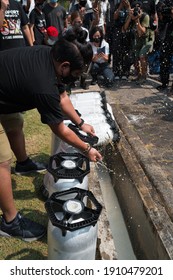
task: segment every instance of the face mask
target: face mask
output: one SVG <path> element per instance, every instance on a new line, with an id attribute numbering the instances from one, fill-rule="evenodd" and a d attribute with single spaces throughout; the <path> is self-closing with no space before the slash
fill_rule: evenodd
<path id="1" fill-rule="evenodd" d="M 44 4 L 38 4 L 40 3 L 36 4 L 36 7 L 40 10 L 42 10 L 44 6 Z"/>
<path id="2" fill-rule="evenodd" d="M 53 46 L 54 45 L 56 41 L 54 41 L 49 38 L 47 40 L 47 44 L 51 46 Z"/>
<path id="3" fill-rule="evenodd" d="M 69 76 L 65 77 L 61 76 L 61 82 L 64 84 L 69 85 L 75 82 L 78 78 L 73 76 L 70 74 Z"/>
<path id="4" fill-rule="evenodd" d="M 101 37 L 99 38 L 93 38 L 93 42 L 98 43 L 100 43 L 101 39 Z"/>
<path id="5" fill-rule="evenodd" d="M 81 27 L 82 25 L 82 23 L 81 22 L 77 22 L 73 25 L 76 27 Z"/>

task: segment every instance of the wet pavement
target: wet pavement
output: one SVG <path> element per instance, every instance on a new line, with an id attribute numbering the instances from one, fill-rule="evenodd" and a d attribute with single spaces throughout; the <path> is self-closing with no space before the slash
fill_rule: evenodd
<path id="1" fill-rule="evenodd" d="M 173 110 L 173 97 L 168 97 L 165 91 L 157 91 L 156 86 L 160 84 L 157 77 L 147 77 L 146 83 L 140 86 L 130 80 L 126 81 L 117 81 L 113 88 L 109 89 L 100 88 L 100 91 L 105 90 L 108 103 L 111 105 L 115 119 L 119 128 L 121 137 L 120 141 L 116 144 L 118 149 L 131 176 L 137 192 L 140 199 L 136 198 L 132 202 L 132 211 L 128 205 L 129 217 L 133 215 L 133 224 L 134 230 L 132 233 L 137 239 L 139 250 L 143 251 L 144 256 L 137 255 L 138 259 L 146 258 L 149 259 L 173 259 L 173 171 Z M 122 195 L 124 190 L 120 190 L 120 196 L 124 198 L 124 203 L 129 202 L 129 198 Z M 99 88 L 90 86 L 88 91 L 98 91 Z M 144 221 L 143 226 L 141 223 L 141 216 Z M 138 205 L 140 214 L 138 213 Z M 83 90 L 79 89 L 80 93 Z M 126 191 L 128 194 L 128 187 Z M 149 233 L 147 237 L 147 230 Z"/>
<path id="2" fill-rule="evenodd" d="M 167 96 L 165 91 L 160 92 L 155 88 L 159 83 L 157 80 L 148 78 L 146 83 L 140 86 L 131 81 L 120 81 L 110 90 L 106 91 L 108 103 L 112 106 L 115 117 L 118 124 L 128 140 L 134 151 L 137 158 L 149 179 L 158 191 L 161 201 L 165 203 L 165 208 L 173 221 L 173 140 L 173 98 Z"/>

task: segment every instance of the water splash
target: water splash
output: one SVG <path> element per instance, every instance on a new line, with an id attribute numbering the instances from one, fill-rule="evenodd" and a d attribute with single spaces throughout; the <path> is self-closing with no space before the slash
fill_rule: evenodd
<path id="1" fill-rule="evenodd" d="M 114 171 L 107 167 L 106 163 L 105 163 L 102 161 L 97 161 L 95 164 L 98 169 L 99 167 L 99 165 L 103 167 L 110 173 L 114 173 Z"/>

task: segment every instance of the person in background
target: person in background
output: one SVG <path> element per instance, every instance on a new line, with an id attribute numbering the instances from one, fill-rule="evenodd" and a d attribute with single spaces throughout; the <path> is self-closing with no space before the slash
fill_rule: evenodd
<path id="1" fill-rule="evenodd" d="M 162 84 L 157 87 L 158 90 L 164 90 L 168 89 L 170 74 L 171 59 L 173 55 L 173 1 L 171 0 L 164 0 L 164 2 L 158 3 L 159 7 L 159 14 L 162 19 L 164 23 L 164 32 L 160 49 L 160 79 L 161 83 Z M 172 96 L 173 92 L 173 82 L 171 88 L 167 94 Z"/>
<path id="2" fill-rule="evenodd" d="M 115 6 L 114 18 L 114 22 L 112 40 L 112 53 L 113 67 L 113 71 L 115 76 L 115 80 L 127 80 L 129 76 L 130 70 L 130 61 L 129 61 L 131 46 L 131 42 L 132 38 L 131 37 L 131 33 L 126 30 L 123 29 L 124 24 L 129 13 L 130 5 L 128 1 L 126 0 L 120 0 L 122 1 Z"/>
<path id="3" fill-rule="evenodd" d="M 81 27 L 82 29 L 86 31 L 87 35 L 86 37 L 86 41 L 89 42 L 89 33 L 88 29 L 86 29 L 83 25 L 83 19 L 79 11 L 75 11 L 71 13 L 70 21 L 70 25 L 67 27 L 70 28 Z"/>
<path id="4" fill-rule="evenodd" d="M 46 3 L 42 11 L 45 15 L 46 23 L 46 27 L 52 26 L 56 27 L 59 33 L 63 32 L 67 27 L 68 24 L 67 17 L 66 9 L 62 6 L 59 4 L 59 0 L 51 0 L 47 3 Z"/>
<path id="5" fill-rule="evenodd" d="M 35 7 L 31 12 L 29 16 L 29 20 L 30 24 L 29 24 L 32 40 L 34 43 L 34 45 L 39 45 L 44 44 L 44 40 L 46 31 L 46 23 L 45 16 L 42 10 L 44 6 L 45 0 L 35 0 Z"/>
<path id="6" fill-rule="evenodd" d="M 9 4 L 8 9 L 7 8 L 1 18 L 0 33 L 0 50 L 3 50 L 16 47 L 22 47 L 26 45 L 25 40 L 26 38 L 27 45 L 32 46 L 33 42 L 30 33 L 29 26 L 29 22 L 27 17 L 20 3 L 14 0 L 9 0 Z M 3 0 L 1 2 L 1 6 L 3 6 Z"/>
<path id="7" fill-rule="evenodd" d="M 91 85 L 95 85 L 97 82 L 101 82 L 101 84 L 107 87 L 112 87 L 112 86 L 114 82 L 114 75 L 112 70 L 109 65 L 108 61 L 109 55 L 109 44 L 104 40 L 104 36 L 102 28 L 97 26 L 94 26 L 90 31 L 90 41 L 93 51 L 93 55 L 91 68 L 90 73 L 92 77 Z M 103 80 L 101 81 L 98 80 Z"/>
<path id="8" fill-rule="evenodd" d="M 9 4 L 5 3 L 5 0 L 1 0 L 1 7 L 3 7 L 3 15 L 1 16 L 0 37 L 0 52 L 4 50 L 11 49 L 18 47 L 22 49 L 25 45 L 24 35 L 30 47 L 33 43 L 29 29 L 28 23 L 28 19 L 20 3 L 14 0 L 9 0 Z M 3 116 L 1 112 L 1 125 L 5 131 L 9 140 L 12 150 L 17 160 L 14 170 L 16 174 L 22 175 L 26 174 L 30 172 L 39 172 L 45 170 L 45 165 L 40 163 L 34 162 L 27 154 L 25 143 L 25 138 L 23 130 L 24 119 L 23 118 L 23 114 L 17 112 L 14 114 L 4 115 Z"/>
<path id="9" fill-rule="evenodd" d="M 97 25 L 103 29 L 103 32 L 105 36 L 106 30 L 106 23 L 110 20 L 108 19 L 110 12 L 110 5 L 108 0 L 102 0 L 100 1 L 95 1 L 97 4 L 99 12 L 99 21 Z"/>
<path id="10" fill-rule="evenodd" d="M 31 7 L 31 4 L 32 0 L 22 0 L 20 1 L 22 4 L 22 6 L 26 14 L 29 15 L 29 11 Z"/>
<path id="11" fill-rule="evenodd" d="M 89 42 L 89 34 L 88 30 L 84 27 L 83 26 L 83 22 L 82 17 L 79 11 L 75 11 L 71 13 L 70 21 L 70 25 L 68 26 L 68 30 L 73 28 L 74 32 L 77 28 L 78 30 L 81 29 L 80 33 L 81 43 L 84 44 L 87 42 Z M 87 88 L 88 90 L 89 86 L 86 80 L 88 76 L 88 68 L 89 66 L 87 65 L 85 70 L 81 76 L 80 79 L 80 87 L 86 90 Z M 72 87 L 75 87 L 75 84 L 73 84 Z"/>
<path id="12" fill-rule="evenodd" d="M 148 53 L 152 50 L 154 41 L 154 37 L 149 27 L 150 27 L 150 19 L 149 15 L 143 12 L 142 7 L 142 3 L 139 1 L 134 1 L 131 5 L 131 11 L 129 11 L 129 14 L 123 28 L 124 28 L 125 32 L 129 27 L 131 25 L 133 25 L 134 39 L 134 54 L 135 58 L 134 65 L 136 73 L 136 77 L 134 80 L 138 85 L 142 84 L 146 82 L 147 75 L 148 59 Z"/>
<path id="13" fill-rule="evenodd" d="M 113 43 L 114 27 L 114 13 L 117 8 L 117 4 L 121 1 L 119 0 L 108 0 L 109 2 L 109 8 L 106 24 L 106 29 L 105 38 L 108 43 L 109 43 L 110 51 L 109 58 L 108 62 L 111 63 L 112 57 Z"/>
<path id="14" fill-rule="evenodd" d="M 89 30 L 91 26 L 91 24 L 93 20 L 93 10 L 92 1 L 88 0 L 77 0 L 79 1 L 72 0 L 69 6 L 68 12 L 70 18 L 71 13 L 75 11 L 78 11 L 80 14 L 83 20 L 83 26 L 87 29 Z"/>
<path id="15" fill-rule="evenodd" d="M 17 112 L 30 110 L 36 108 L 40 114 L 42 122 L 48 125 L 53 132 L 64 141 L 80 150 L 92 161 L 102 160 L 102 156 L 97 150 L 81 140 L 72 130 L 65 125 L 63 121 L 65 116 L 85 132 L 95 136 L 93 127 L 85 123 L 79 116 L 75 110 L 67 94 L 64 90 L 60 92 L 59 87 L 59 83 L 67 84 L 78 77 L 82 73 L 84 65 L 92 60 L 92 49 L 89 43 L 85 45 L 81 45 L 76 38 L 72 41 L 68 41 L 68 36 L 64 37 L 61 36 L 52 48 L 45 46 L 35 46 L 31 48 L 16 48 L 0 52 L 0 112 L 6 115 Z M 16 208 L 13 197 L 11 181 L 10 167 L 11 151 L 5 133 L 0 133 L 0 206 L 3 214 L 0 223 L 0 236 L 21 238 L 22 240 L 31 241 L 41 238 L 45 233 L 45 227 L 31 220 L 20 214 Z"/>
<path id="16" fill-rule="evenodd" d="M 59 32 L 58 31 L 54 26 L 51 26 L 47 28 L 46 31 L 44 40 L 44 44 L 49 46 L 53 46 L 56 42 L 58 39 Z"/>

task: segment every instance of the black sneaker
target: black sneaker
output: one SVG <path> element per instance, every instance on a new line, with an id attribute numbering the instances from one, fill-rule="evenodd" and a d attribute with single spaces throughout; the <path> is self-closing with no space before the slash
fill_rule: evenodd
<path id="1" fill-rule="evenodd" d="M 15 237 L 29 242 L 37 240 L 43 236 L 46 232 L 46 231 L 45 227 L 27 218 L 20 215 L 20 213 L 18 213 L 15 218 L 11 223 L 6 223 L 6 222 L 3 216 L 2 216 L 1 220 L 0 229 L 0 236 L 7 237 Z"/>
<path id="2" fill-rule="evenodd" d="M 96 85 L 97 84 L 97 80 L 93 79 L 92 78 L 91 85 Z"/>
<path id="3" fill-rule="evenodd" d="M 34 172 L 41 172 L 46 171 L 46 166 L 44 164 L 32 161 L 29 157 L 25 162 L 26 163 L 20 163 L 16 162 L 16 167 L 15 165 L 14 173 L 18 175 L 23 175 Z"/>

